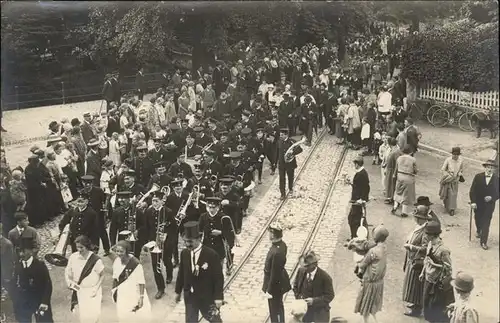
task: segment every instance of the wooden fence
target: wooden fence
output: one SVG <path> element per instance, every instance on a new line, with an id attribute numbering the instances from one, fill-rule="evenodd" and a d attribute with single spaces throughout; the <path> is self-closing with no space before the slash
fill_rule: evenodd
<path id="1" fill-rule="evenodd" d="M 456 90 L 439 86 L 425 85 L 419 88 L 417 96 L 418 99 L 428 100 L 460 105 L 474 109 L 487 110 L 499 110 L 499 101 L 500 97 L 498 91 L 482 92 L 468 92 Z"/>

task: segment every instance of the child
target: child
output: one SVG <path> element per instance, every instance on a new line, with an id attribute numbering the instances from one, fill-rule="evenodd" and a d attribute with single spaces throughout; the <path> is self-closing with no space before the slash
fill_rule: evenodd
<path id="1" fill-rule="evenodd" d="M 365 150 L 362 155 L 369 155 L 371 152 L 371 146 L 370 129 L 370 125 L 368 122 L 368 118 L 364 117 L 362 120 L 361 138 L 363 147 L 365 148 Z"/>
<path id="2" fill-rule="evenodd" d="M 347 247 L 349 250 L 353 250 L 353 259 L 356 265 L 354 272 L 356 275 L 360 275 L 359 268 L 359 263 L 361 262 L 368 251 L 368 250 L 377 245 L 374 241 L 368 241 L 368 232 L 366 228 L 361 224 L 356 233 L 357 237 L 352 239 L 347 243 Z"/>
<path id="3" fill-rule="evenodd" d="M 13 170 L 11 174 L 12 178 L 9 183 L 9 188 L 12 200 L 13 200 L 16 206 L 16 211 L 21 211 L 25 209 L 26 203 L 26 193 L 27 189 L 24 176 L 23 170 L 19 167 Z"/>
<path id="4" fill-rule="evenodd" d="M 119 167 L 121 163 L 121 156 L 120 145 L 119 136 L 117 132 L 113 132 L 111 138 L 109 142 L 109 159 L 113 161 L 114 165 L 117 167 Z"/>

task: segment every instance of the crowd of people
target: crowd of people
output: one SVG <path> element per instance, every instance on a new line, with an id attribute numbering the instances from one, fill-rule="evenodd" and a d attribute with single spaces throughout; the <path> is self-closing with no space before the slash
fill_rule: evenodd
<path id="1" fill-rule="evenodd" d="M 223 268 L 231 276 L 233 267 L 232 247 L 237 246 L 251 198 L 253 185 L 262 183 L 265 159 L 270 163 L 271 177 L 278 171 L 282 200 L 293 193 L 295 158 L 302 150 L 291 137 L 300 132 L 309 146 L 318 130 L 324 127 L 341 138 L 339 142 L 373 157 L 373 163 L 381 166 L 386 200 L 395 215 L 400 205 L 402 217 L 414 213 L 419 226 L 404 247 L 408 249 L 404 301 L 411 303 L 412 316 L 423 310 L 429 322 L 442 322 L 431 318 L 434 312 L 440 315 L 453 300 L 434 296 L 438 285 L 451 276 L 449 254 L 439 237 L 441 229 L 428 198 L 415 198 L 416 153 L 421 133 L 403 109 L 404 82 L 387 67 L 387 52 L 347 68 L 340 67 L 333 47 L 327 43 L 319 47 L 310 44 L 296 50 L 262 49 L 250 44 L 240 44 L 230 61 L 217 61 L 214 68 L 200 68 L 192 72 L 165 74 L 165 83 L 148 101 L 143 98 L 148 91 L 143 68 L 137 72 L 137 95 L 121 95 L 116 75 L 108 75 L 103 88 L 106 109 L 97 113 L 84 113 L 83 118 L 50 122 L 47 147 L 32 146 L 26 167 L 9 168 L 2 152 L 2 259 L 13 265 L 2 271 L 2 285 L 11 296 L 17 321 L 26 323 L 34 315 L 38 322 L 53 322 L 50 300 L 52 286 L 48 269 L 37 256 L 42 242 L 35 227 L 63 213 L 59 227 L 72 249 L 65 272 L 66 281 L 72 292 L 71 309 L 79 308 L 80 322 L 98 322 L 101 312 L 103 263 L 98 253 L 102 243 L 102 256 L 116 257 L 113 264 L 113 296 L 120 322 L 150 319 L 151 307 L 145 288 L 144 271 L 139 259 L 143 251 L 150 252 L 158 300 L 164 296 L 166 285 L 174 282 L 173 269 L 179 265 L 175 288 L 177 302 L 183 293 L 186 306 L 186 322 L 197 321 L 200 312 L 209 322 L 221 322 L 219 309 L 223 304 Z M 363 258 L 358 264 L 357 274 L 364 283 L 354 309 L 366 319 L 381 310 L 388 230 L 379 226 L 374 234 L 375 243 L 359 243 Z M 329 322 L 329 304 L 334 297 L 330 276 L 317 267 L 318 258 L 313 252 L 304 256 L 303 283 L 297 279 L 293 288 L 296 297 L 306 301 L 303 322 Z M 271 322 L 284 322 L 283 294 L 292 289 L 284 264 L 287 246 L 282 240 L 282 226 L 275 224 L 270 227 L 273 244 L 267 257 L 262 291 L 268 296 Z M 495 176 L 496 196 L 478 177 L 470 193 L 482 246 L 487 248 L 489 222 L 484 218 L 498 198 L 498 182 Z M 369 198 L 369 176 L 363 169 L 363 157 L 355 161 L 356 175 L 353 179 L 353 204 L 349 217 L 352 239 L 356 238 L 359 227 L 367 224 L 363 211 L 363 203 Z M 439 195 L 453 216 L 462 164 L 454 157 L 445 161 Z M 455 278 L 454 287 L 465 299 L 472 289 L 469 275 Z M 184 239 L 187 248 L 178 253 L 179 236 Z M 321 277 L 321 289 L 313 288 L 313 277 Z M 466 311 L 462 302 L 452 311 Z M 490 179 L 491 162 L 485 164 Z M 4 245 L 13 247 L 11 257 Z M 319 306 L 315 297 L 324 296 Z"/>

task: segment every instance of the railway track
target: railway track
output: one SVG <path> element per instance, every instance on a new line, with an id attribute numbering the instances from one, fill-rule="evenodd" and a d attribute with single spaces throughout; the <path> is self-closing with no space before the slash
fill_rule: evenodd
<path id="1" fill-rule="evenodd" d="M 313 183 L 309 182 L 310 189 L 316 187 L 317 191 L 312 190 L 307 191 L 304 198 L 287 198 L 279 203 L 270 216 L 258 235 L 239 262 L 232 275 L 226 278 L 224 288 L 225 298 L 228 303 L 222 309 L 222 316 L 226 322 L 238 321 L 229 317 L 239 313 L 246 313 L 246 309 L 253 308 L 258 304 L 259 308 L 266 303 L 264 299 L 257 299 L 256 295 L 261 291 L 263 263 L 270 244 L 266 235 L 270 223 L 281 217 L 285 217 L 298 208 L 298 212 L 302 211 L 302 216 L 292 216 L 299 228 L 303 225 L 303 230 L 294 235 L 300 242 L 295 244 L 295 250 L 289 246 L 289 252 L 288 259 L 297 259 L 309 247 L 317 233 L 318 227 L 325 214 L 344 160 L 346 155 L 346 150 L 342 147 L 335 144 L 335 140 L 331 137 L 325 137 L 323 131 L 316 141 L 309 155 L 300 168 L 296 177 L 295 190 L 300 189 L 301 180 L 304 175 L 321 174 Z M 286 269 L 294 275 L 299 264 L 295 263 L 292 268 Z M 307 211 L 314 212 L 315 216 L 308 216 Z M 317 209 L 307 207 L 309 203 L 314 205 Z M 286 232 L 284 240 L 288 243 L 289 239 Z M 327 165 L 325 162 L 321 163 L 321 159 L 329 160 Z M 319 203 L 318 197 L 325 199 Z M 303 203 L 303 210 L 299 208 Z M 255 320 L 260 320 L 253 315 Z M 268 321 L 266 316 L 263 321 Z M 297 245 L 301 246 L 297 250 Z M 252 315 L 250 311 L 247 315 Z"/>

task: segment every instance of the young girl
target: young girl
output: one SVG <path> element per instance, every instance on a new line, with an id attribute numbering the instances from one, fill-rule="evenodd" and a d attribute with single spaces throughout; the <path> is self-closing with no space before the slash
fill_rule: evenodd
<path id="1" fill-rule="evenodd" d="M 368 233 L 367 228 L 361 225 L 358 229 L 356 233 L 357 237 L 352 239 L 347 243 L 347 247 L 349 250 L 353 250 L 353 259 L 355 263 L 355 268 L 354 273 L 357 275 L 359 272 L 359 264 L 370 249 L 377 244 L 373 241 L 368 241 Z"/>
<path id="2" fill-rule="evenodd" d="M 362 120 L 361 138 L 364 149 L 363 155 L 369 155 L 371 152 L 371 141 L 372 141 L 370 137 L 370 123 L 369 125 L 368 120 L 365 116 Z"/>
<path id="3" fill-rule="evenodd" d="M 9 183 L 9 188 L 12 200 L 13 200 L 16 206 L 16 210 L 19 211 L 24 210 L 26 203 L 26 193 L 27 189 L 23 171 L 20 167 L 13 170 L 11 174 L 12 178 Z"/>
<path id="4" fill-rule="evenodd" d="M 113 132 L 111 138 L 109 142 L 109 159 L 113 161 L 114 165 L 117 167 L 119 167 L 121 163 L 121 156 L 120 147 L 119 136 L 117 132 Z"/>

